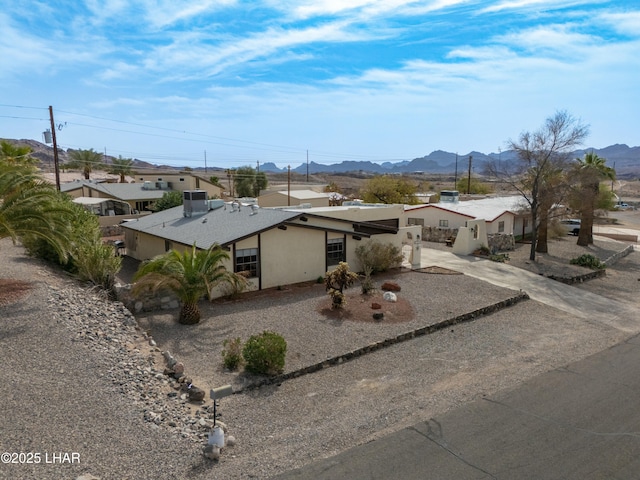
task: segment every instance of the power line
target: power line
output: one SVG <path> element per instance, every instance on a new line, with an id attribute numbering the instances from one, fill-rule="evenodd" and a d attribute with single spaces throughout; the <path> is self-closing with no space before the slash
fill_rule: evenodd
<path id="1" fill-rule="evenodd" d="M 56 110 L 56 112 L 114 123 L 191 136 L 200 137 L 200 139 L 192 139 L 179 136 L 170 136 L 154 133 L 115 128 L 111 127 L 66 121 L 64 126 L 74 126 L 146 136 L 166 138 L 189 142 L 195 142 L 267 152 L 275 154 L 299 154 L 301 158 L 300 162 L 304 163 L 302 158 L 310 149 L 279 145 L 205 134 L 170 128 L 107 118 L 98 116 L 73 112 L 65 110 Z M 362 154 L 355 154 L 339 153 L 311 150 L 312 157 L 325 159 L 342 160 L 366 160 L 374 162 L 396 162 L 410 159 L 402 157 L 379 157 Z M 173 160 L 181 160 L 193 163 L 201 163 L 200 153 L 194 154 L 194 158 L 176 158 L 177 155 L 156 154 L 152 153 L 143 154 L 132 152 L 128 152 L 138 159 L 146 161 L 160 161 L 165 158 Z M 224 153 L 225 157 L 223 161 L 235 163 L 247 163 L 251 164 L 257 160 L 246 155 Z M 41 110 L 46 108 L 18 105 L 0 104 L 0 107 Z M 5 118 L 31 120 L 46 120 L 42 118 L 0 115 L 0 118 Z M 276 165 L 286 165 L 292 163 L 288 160 L 274 161 Z M 213 141 L 207 139 L 221 140 L 225 142 Z M 237 159 L 239 155 L 241 159 Z"/>

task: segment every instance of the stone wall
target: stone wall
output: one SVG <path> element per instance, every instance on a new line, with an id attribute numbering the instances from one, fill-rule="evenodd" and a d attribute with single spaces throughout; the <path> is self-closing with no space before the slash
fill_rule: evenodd
<path id="1" fill-rule="evenodd" d="M 422 229 L 422 233 L 423 241 L 441 243 L 445 243 L 447 239 L 453 237 L 457 237 L 458 229 L 423 226 Z"/>
<path id="2" fill-rule="evenodd" d="M 515 250 L 515 239 L 513 235 L 509 234 L 488 234 L 488 247 L 490 251 L 494 252 L 498 252 L 511 251 Z"/>
<path id="3" fill-rule="evenodd" d="M 125 305 L 128 310 L 135 313 L 139 313 L 145 311 L 170 310 L 179 308 L 180 304 L 176 296 L 167 293 L 163 294 L 149 293 L 144 293 L 138 296 L 134 296 L 131 291 L 132 285 L 117 285 L 116 288 L 117 299 Z"/>
<path id="4" fill-rule="evenodd" d="M 455 238 L 458 233 L 458 229 L 423 226 L 422 230 L 423 240 L 427 242 L 445 243 L 450 238 Z M 513 235 L 509 234 L 488 234 L 488 248 L 492 251 L 498 252 L 515 250 L 515 239 Z"/>

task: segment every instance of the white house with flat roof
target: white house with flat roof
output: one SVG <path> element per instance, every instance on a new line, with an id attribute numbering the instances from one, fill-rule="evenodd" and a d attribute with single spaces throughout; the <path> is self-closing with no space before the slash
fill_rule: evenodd
<path id="1" fill-rule="evenodd" d="M 442 202 L 425 205 L 406 205 L 404 213 L 407 225 L 417 225 L 449 229 L 458 229 L 465 226 L 469 220 L 483 219 L 486 223 L 486 230 L 488 235 L 495 234 L 508 234 L 516 236 L 521 236 L 531 231 L 530 213 L 527 204 L 521 196 L 504 196 L 458 202 Z"/>

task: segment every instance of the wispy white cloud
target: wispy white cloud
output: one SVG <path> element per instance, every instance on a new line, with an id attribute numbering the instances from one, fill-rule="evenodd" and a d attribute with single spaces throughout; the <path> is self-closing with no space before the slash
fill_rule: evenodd
<path id="1" fill-rule="evenodd" d="M 493 13 L 511 10 L 535 10 L 552 9 L 567 8 L 565 7 L 593 4 L 593 0 L 501 0 L 480 10 L 480 13 Z"/>
<path id="2" fill-rule="evenodd" d="M 126 0 L 85 0 L 85 4 L 91 15 L 84 19 L 94 25 L 104 25 L 115 20 L 130 23 L 146 24 L 147 28 L 154 30 L 172 25 L 176 23 L 188 20 L 203 14 L 212 12 L 235 5 L 238 0 L 138 0 L 134 1 Z"/>
<path id="3" fill-rule="evenodd" d="M 318 43 L 348 42 L 363 41 L 371 37 L 367 31 L 349 31 L 340 21 L 299 29 L 285 29 L 278 27 L 271 27 L 264 31 L 242 38 L 232 39 L 213 45 L 209 44 L 207 35 L 189 33 L 176 36 L 171 45 L 155 48 L 144 62 L 145 68 L 167 72 L 179 70 L 184 77 L 203 76 L 214 76 L 226 70 L 260 59 L 278 62 L 285 58 L 291 59 L 292 55 L 290 49 L 306 45 Z M 296 55 L 297 60 L 305 57 Z"/>
<path id="4" fill-rule="evenodd" d="M 630 12 L 603 13 L 600 17 L 601 20 L 610 26 L 613 30 L 623 34 L 636 37 L 640 36 L 640 11 L 628 11 Z"/>

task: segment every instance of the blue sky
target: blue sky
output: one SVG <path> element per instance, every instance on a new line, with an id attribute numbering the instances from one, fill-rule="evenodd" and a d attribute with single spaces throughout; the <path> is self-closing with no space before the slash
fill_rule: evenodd
<path id="1" fill-rule="evenodd" d="M 616 143 L 640 146 L 640 2 L 569 0 L 428 0 L 331 0 L 309 1 L 277 0 L 106 0 L 40 1 L 4 2 L 0 15 L 0 137 L 42 139 L 42 132 L 49 127 L 48 105 L 53 105 L 59 145 L 64 148 L 86 148 L 173 166 L 205 166 L 234 167 L 268 162 L 295 167 L 308 160 L 333 164 L 344 160 L 399 161 L 424 156 L 437 149 L 464 154 L 470 151 L 497 152 L 523 131 L 533 131 L 558 110 L 566 110 L 591 128 L 585 147 L 601 148 Z"/>

